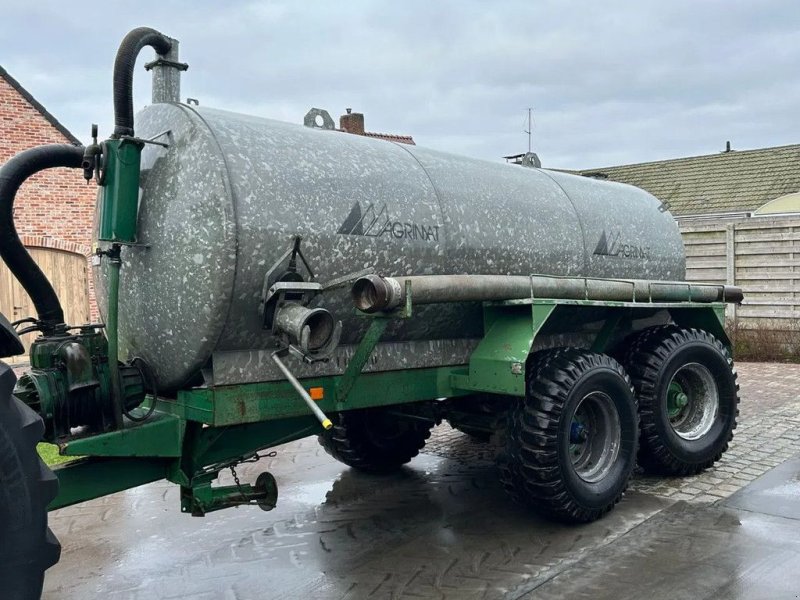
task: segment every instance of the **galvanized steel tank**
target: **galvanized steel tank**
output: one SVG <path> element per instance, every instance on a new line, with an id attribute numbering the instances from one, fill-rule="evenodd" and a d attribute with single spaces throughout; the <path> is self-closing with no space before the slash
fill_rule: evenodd
<path id="1" fill-rule="evenodd" d="M 270 333 L 262 330 L 259 306 L 265 273 L 290 245 L 293 235 L 302 235 L 302 248 L 321 282 L 374 266 L 383 275 L 432 274 L 542 274 L 672 280 L 685 279 L 684 249 L 675 221 L 656 198 L 639 188 L 564 173 L 489 162 L 363 137 L 182 104 L 154 104 L 136 116 L 137 136 L 146 138 L 168 131 L 169 149 L 148 145 L 143 154 L 138 246 L 124 248 L 120 295 L 120 345 L 122 356 L 142 356 L 153 366 L 161 389 L 174 389 L 192 380 L 216 352 L 271 347 Z M 387 339 L 435 339 L 477 336 L 481 332 L 480 311 L 437 307 L 422 308 L 414 319 L 389 329 Z M 343 343 L 356 343 L 364 329 L 363 319 L 355 318 L 346 290 L 322 296 L 320 303 L 344 321 Z M 104 277 L 102 268 L 97 278 L 98 294 L 104 312 Z"/>

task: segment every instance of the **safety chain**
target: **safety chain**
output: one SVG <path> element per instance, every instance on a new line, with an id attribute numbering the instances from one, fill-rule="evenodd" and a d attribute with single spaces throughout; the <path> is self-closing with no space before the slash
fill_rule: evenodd
<path id="1" fill-rule="evenodd" d="M 251 462 L 256 462 L 262 458 L 272 458 L 278 455 L 276 451 L 273 451 L 263 455 L 256 452 L 251 456 L 238 462 L 231 463 L 229 467 L 234 480 L 241 497 L 243 503 L 249 503 L 249 502 L 245 494 L 234 465 Z"/>
<path id="2" fill-rule="evenodd" d="M 240 494 L 242 501 L 246 502 L 247 499 L 242 489 L 241 484 L 236 471 L 234 465 L 230 465 L 230 470 L 235 482 Z"/>
<path id="3" fill-rule="evenodd" d="M 265 454 L 256 453 L 235 459 L 212 464 L 205 467 L 199 470 L 198 475 L 207 474 L 221 471 L 227 468 L 240 464 L 255 462 L 263 458 L 274 458 L 277 454 L 276 450 Z"/>

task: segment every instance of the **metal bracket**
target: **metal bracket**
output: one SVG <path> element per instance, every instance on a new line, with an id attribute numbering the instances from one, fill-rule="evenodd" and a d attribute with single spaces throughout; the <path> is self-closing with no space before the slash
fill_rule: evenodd
<path id="1" fill-rule="evenodd" d="M 158 66 L 166 66 L 175 68 L 180 71 L 184 71 L 188 70 L 189 66 L 187 63 L 184 63 L 170 60 L 163 58 L 158 58 L 154 60 L 145 64 L 144 67 L 147 72 Z"/>
<path id="2" fill-rule="evenodd" d="M 324 290 L 323 286 L 314 280 L 314 273 L 300 249 L 301 237 L 295 235 L 291 246 L 266 273 L 261 301 L 262 327 L 271 331 L 281 344 L 298 357 L 307 362 L 326 360 L 337 346 L 341 337 L 342 325 L 340 321 L 335 321 L 330 313 L 324 308 L 308 308 L 313 298 Z M 309 280 L 307 282 L 299 270 L 299 263 L 303 266 Z"/>
<path id="3" fill-rule="evenodd" d="M 291 247 L 281 255 L 265 274 L 261 303 L 262 323 L 263 329 L 270 329 L 274 333 L 274 319 L 276 311 L 284 301 L 298 302 L 305 305 L 320 291 L 321 285 L 314 282 L 314 273 L 301 251 L 300 244 L 303 239 L 299 236 L 294 236 Z M 307 273 L 308 283 L 298 269 L 298 257 Z"/>
<path id="4" fill-rule="evenodd" d="M 312 107 L 304 117 L 304 125 L 307 127 L 320 129 L 333 130 L 335 129 L 335 123 L 333 119 L 326 110 Z M 317 121 L 317 117 L 321 120 L 321 124 Z"/>
<path id="5" fill-rule="evenodd" d="M 345 286 L 367 275 L 375 273 L 375 269 L 371 267 L 363 270 L 347 274 L 341 277 L 328 281 L 322 285 L 321 291 L 325 292 Z"/>
<path id="6" fill-rule="evenodd" d="M 336 400 L 341 403 L 345 402 L 357 379 L 361 374 L 374 349 L 384 332 L 388 324 L 390 319 L 384 316 L 374 318 L 364 336 L 358 346 L 345 371 L 339 379 L 336 388 Z"/>
<path id="7" fill-rule="evenodd" d="M 389 323 L 393 319 L 409 319 L 412 315 L 412 296 L 411 281 L 406 281 L 406 301 L 404 306 L 388 313 L 362 314 L 372 319 L 368 329 L 358 346 L 345 371 L 339 379 L 336 389 L 336 399 L 338 403 L 344 403 L 367 362 Z"/>
<path id="8" fill-rule="evenodd" d="M 160 146 L 166 148 L 170 147 L 168 143 L 160 142 L 155 141 L 155 138 L 160 137 L 166 134 L 170 134 L 170 131 L 165 131 L 152 138 L 148 139 L 141 138 L 130 136 L 120 136 L 120 139 L 142 144 L 148 144 Z"/>
<path id="9" fill-rule="evenodd" d="M 273 284 L 267 291 L 264 297 L 262 306 L 263 328 L 270 329 L 273 334 L 277 335 L 278 332 L 275 326 L 275 316 L 279 308 L 287 302 L 291 301 L 306 306 L 311 300 L 321 289 L 321 285 L 314 282 L 286 282 L 280 281 Z"/>
<path id="10" fill-rule="evenodd" d="M 619 309 L 611 314 L 604 322 L 601 328 L 598 332 L 590 348 L 593 352 L 597 352 L 601 353 L 605 351 L 614 332 L 618 330 L 620 322 L 627 316 L 628 311 L 624 309 Z"/>
<path id="11" fill-rule="evenodd" d="M 520 162 L 521 166 L 529 168 L 541 168 L 541 162 L 537 154 L 532 152 L 526 152 L 521 158 Z"/>

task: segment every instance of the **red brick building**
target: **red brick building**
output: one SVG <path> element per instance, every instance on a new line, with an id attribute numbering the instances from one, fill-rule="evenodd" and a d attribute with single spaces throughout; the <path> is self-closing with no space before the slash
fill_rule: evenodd
<path id="1" fill-rule="evenodd" d="M 70 324 L 86 322 L 97 317 L 92 295 L 88 258 L 91 251 L 92 228 L 96 190 L 95 186 L 86 184 L 79 170 L 55 169 L 37 174 L 24 184 L 17 196 L 14 209 L 15 226 L 24 244 L 54 285 L 64 306 L 66 318 Z M 0 66 L 0 165 L 19 152 L 38 145 L 53 143 L 79 143 L 78 139 L 69 131 L 6 71 Z M 13 320 L 34 314 L 33 304 L 5 267 L 0 262 L 0 311 Z"/>

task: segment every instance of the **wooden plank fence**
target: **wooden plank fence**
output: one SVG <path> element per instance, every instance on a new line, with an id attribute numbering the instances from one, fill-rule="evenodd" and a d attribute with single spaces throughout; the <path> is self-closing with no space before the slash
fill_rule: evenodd
<path id="1" fill-rule="evenodd" d="M 741 306 L 729 308 L 728 317 L 736 320 L 738 325 L 745 328 L 756 327 L 779 330 L 797 329 L 800 318 L 800 217 L 789 217 L 732 219 L 713 222 L 679 222 L 687 257 L 687 280 L 734 284 L 743 288 L 745 299 Z"/>

